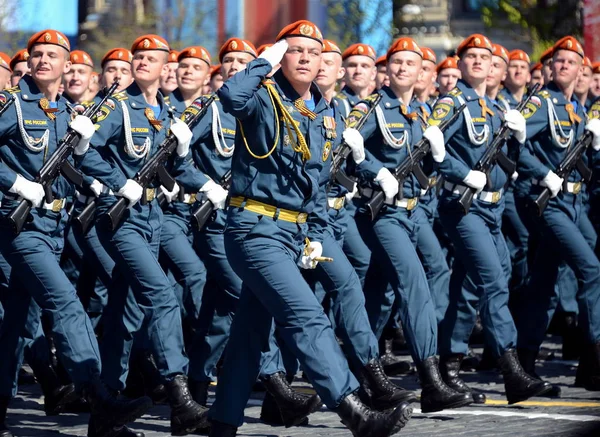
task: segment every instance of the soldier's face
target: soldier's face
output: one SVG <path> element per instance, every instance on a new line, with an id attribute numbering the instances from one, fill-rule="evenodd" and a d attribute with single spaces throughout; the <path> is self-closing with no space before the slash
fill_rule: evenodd
<path id="1" fill-rule="evenodd" d="M 177 87 L 177 81 L 176 72 L 179 64 L 176 62 L 170 62 L 166 64 L 166 68 L 163 71 L 160 82 L 160 88 L 167 93 L 174 91 Z"/>
<path id="2" fill-rule="evenodd" d="M 519 60 L 510 60 L 508 67 L 506 81 L 509 86 L 517 88 L 522 88 L 530 81 L 531 77 L 529 71 L 529 63 L 525 61 Z"/>
<path id="3" fill-rule="evenodd" d="M 166 52 L 157 50 L 137 50 L 133 56 L 131 67 L 134 80 L 144 83 L 151 83 L 160 80 L 161 76 L 166 73 L 167 67 L 166 68 L 168 54 Z"/>
<path id="4" fill-rule="evenodd" d="M 27 62 L 20 62 L 16 64 L 15 64 L 12 72 L 11 79 L 11 86 L 16 86 L 21 78 L 26 74 L 29 74 L 30 70 L 27 64 Z"/>
<path id="5" fill-rule="evenodd" d="M 577 79 L 575 87 L 575 93 L 581 95 L 585 94 L 589 91 L 592 81 L 592 69 L 588 66 L 582 68 L 580 74 Z"/>
<path id="6" fill-rule="evenodd" d="M 185 58 L 180 61 L 176 72 L 177 83 L 178 87 L 182 90 L 190 92 L 196 92 L 209 82 L 209 72 L 210 68 L 208 64 L 201 59 L 193 58 Z"/>
<path id="7" fill-rule="evenodd" d="M 415 52 L 407 51 L 401 51 L 392 54 L 388 59 L 387 70 L 390 81 L 390 87 L 393 89 L 406 89 L 414 86 L 419 78 L 422 77 L 422 57 Z"/>
<path id="8" fill-rule="evenodd" d="M 544 82 L 544 81 L 541 69 L 539 70 L 534 70 L 531 74 L 531 79 L 529 83 L 531 87 L 538 83 L 543 86 Z"/>
<path id="9" fill-rule="evenodd" d="M 69 72 L 64 75 L 65 90 L 71 97 L 80 96 L 84 94 L 88 90 L 90 83 L 92 68 L 86 65 L 78 64 L 73 64 Z"/>
<path id="10" fill-rule="evenodd" d="M 375 80 L 377 89 L 381 89 L 384 86 L 389 86 L 390 82 L 389 77 L 387 73 L 387 65 L 379 65 L 376 69 L 376 75 Z"/>
<path id="11" fill-rule="evenodd" d="M 542 75 L 544 79 L 544 83 L 547 84 L 551 81 L 552 81 L 552 67 L 551 69 L 552 63 L 552 59 L 548 59 L 543 63 L 542 68 Z"/>
<path id="12" fill-rule="evenodd" d="M 238 72 L 243 70 L 246 68 L 246 64 L 255 59 L 253 55 L 245 52 L 231 52 L 225 54 L 222 60 L 221 67 L 221 72 L 224 78 L 229 78 Z"/>
<path id="13" fill-rule="evenodd" d="M 428 60 L 424 60 L 422 64 L 422 72 L 421 76 L 417 82 L 415 86 L 415 93 L 423 93 L 431 88 L 431 84 L 435 82 L 436 78 L 436 64 Z"/>
<path id="14" fill-rule="evenodd" d="M 486 88 L 493 88 L 498 87 L 501 83 L 506 77 L 507 64 L 503 59 L 497 56 L 492 56 L 492 64 L 488 75 L 486 79 Z"/>
<path id="15" fill-rule="evenodd" d="M 297 84 L 309 84 L 317 77 L 321 64 L 322 48 L 322 44 L 315 40 L 304 37 L 292 37 L 287 38 L 288 48 L 281 61 L 281 68 L 284 75 L 292 85 Z"/>
<path id="16" fill-rule="evenodd" d="M 579 75 L 582 65 L 582 58 L 575 52 L 568 50 L 557 50 L 553 56 L 552 67 L 552 76 L 554 82 L 563 87 L 567 87 L 574 83 Z"/>
<path id="17" fill-rule="evenodd" d="M 51 82 L 62 81 L 63 75 L 67 73 L 71 66 L 68 52 L 63 48 L 59 46 L 50 44 L 37 44 L 32 47 L 32 51 L 27 61 L 28 65 L 31 70 L 31 75 L 34 80 L 46 83 Z"/>
<path id="18" fill-rule="evenodd" d="M 599 97 L 600 95 L 600 73 L 597 73 L 593 74 L 591 86 L 590 90 L 594 96 Z"/>
<path id="19" fill-rule="evenodd" d="M 218 72 L 212 75 L 211 76 L 210 83 L 210 87 L 213 92 L 215 92 L 219 90 L 223 84 L 224 80 L 223 79 L 223 75 Z"/>
<path id="20" fill-rule="evenodd" d="M 451 68 L 447 68 L 440 71 L 438 75 L 437 80 L 439 85 L 439 89 L 440 95 L 445 94 L 455 88 L 458 81 L 461 77 L 461 73 L 459 69 Z"/>
<path id="21" fill-rule="evenodd" d="M 105 63 L 102 72 L 102 85 L 109 88 L 115 80 L 119 80 L 119 85 L 116 91 L 121 91 L 125 89 L 133 82 L 133 78 L 131 69 L 131 65 L 129 62 L 117 60 L 110 60 Z"/>
<path id="22" fill-rule="evenodd" d="M 365 89 L 370 86 L 371 82 L 374 80 L 377 73 L 375 66 L 375 62 L 371 57 L 359 55 L 354 55 L 345 59 L 344 63 L 344 67 L 346 71 L 345 81 L 348 86 L 355 91 Z"/>
<path id="23" fill-rule="evenodd" d="M 492 63 L 492 55 L 489 50 L 481 48 L 469 48 L 463 53 L 459 62 L 459 69 L 461 70 L 462 76 L 468 83 L 475 81 L 481 81 L 485 80 L 489 74 Z"/>
<path id="24" fill-rule="evenodd" d="M 327 53 L 322 53 L 322 57 L 321 66 L 315 81 L 318 86 L 324 89 L 328 89 L 336 84 L 337 80 L 341 79 L 344 75 L 344 70 L 341 65 L 342 63 L 341 54 L 329 52 Z"/>
<path id="25" fill-rule="evenodd" d="M 11 72 L 8 70 L 4 68 L 0 68 L 0 86 L 3 90 L 11 86 Z"/>

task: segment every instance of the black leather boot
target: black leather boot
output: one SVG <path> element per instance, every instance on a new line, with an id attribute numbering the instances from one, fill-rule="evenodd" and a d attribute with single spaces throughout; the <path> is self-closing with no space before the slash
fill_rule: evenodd
<path id="1" fill-rule="evenodd" d="M 190 379 L 189 382 L 189 386 L 190 392 L 194 401 L 200 405 L 207 406 L 208 393 L 208 389 L 210 385 L 210 381 L 197 381 Z"/>
<path id="2" fill-rule="evenodd" d="M 442 379 L 438 366 L 439 362 L 437 356 L 431 356 L 424 360 L 418 367 L 420 380 L 422 388 L 421 399 L 421 411 L 425 413 L 440 411 L 445 409 L 462 407 L 471 404 L 473 400 L 470 394 L 457 392 L 446 385 Z"/>
<path id="3" fill-rule="evenodd" d="M 65 405 L 76 400 L 78 396 L 75 392 L 74 384 L 63 385 L 50 362 L 39 362 L 30 358 L 29 363 L 37 380 L 39 381 L 44 397 L 44 409 L 47 416 L 55 416 L 61 413 L 64 409 Z"/>
<path id="4" fill-rule="evenodd" d="M 237 427 L 227 424 L 215 421 L 211 421 L 210 426 L 210 430 L 209 437 L 235 437 L 237 433 Z"/>
<path id="5" fill-rule="evenodd" d="M 563 360 L 575 360 L 579 359 L 583 347 L 582 340 L 585 336 L 577 323 L 577 315 L 572 313 L 567 313 L 564 318 L 564 325 L 562 340 L 562 356 Z"/>
<path id="6" fill-rule="evenodd" d="M 381 339 L 379 340 L 380 360 L 386 374 L 392 376 L 409 373 L 411 369 L 410 363 L 401 359 L 393 353 L 392 348 L 393 338 L 386 338 L 382 335 Z"/>
<path id="7" fill-rule="evenodd" d="M 308 396 L 303 395 L 295 391 L 288 382 L 283 372 L 279 372 L 262 379 L 263 383 L 267 391 L 273 398 L 280 412 L 282 424 L 286 427 L 296 426 L 300 424 L 312 413 L 318 410 L 323 403 L 318 395 Z M 272 408 L 268 412 L 263 402 L 265 409 L 264 420 L 271 419 L 271 423 L 277 423 L 277 418 Z M 263 418 L 263 412 L 261 408 L 261 418 Z"/>
<path id="8" fill-rule="evenodd" d="M 284 426 L 285 424 L 281 412 L 277 403 L 274 397 L 267 391 L 265 394 L 261 407 L 260 420 L 264 423 L 271 425 L 278 426 Z M 305 417 L 302 421 L 294 426 L 303 426 L 308 425 L 309 421 L 308 417 Z M 298 395 L 308 398 L 309 396 L 298 392 Z"/>
<path id="9" fill-rule="evenodd" d="M 108 429 L 100 425 L 96 416 L 91 416 L 88 426 L 88 430 L 87 437 L 145 437 L 144 433 L 140 431 L 135 431 L 125 426 L 116 427 L 111 429 Z"/>
<path id="10" fill-rule="evenodd" d="M 485 404 L 486 397 L 483 393 L 475 392 L 459 377 L 459 373 L 463 356 L 462 354 L 455 354 L 440 358 L 440 371 L 442 378 L 446 385 L 457 392 L 470 394 L 475 404 Z"/>
<path id="11" fill-rule="evenodd" d="M 82 394 L 89 404 L 91 412 L 88 433 L 98 437 L 114 437 L 116 431 L 128 423 L 134 421 L 148 411 L 152 406 L 152 399 L 145 397 L 131 400 L 119 399 L 107 389 L 97 376 L 83 387 Z"/>
<path id="12" fill-rule="evenodd" d="M 181 436 L 208 427 L 207 417 L 208 409 L 198 404 L 193 400 L 188 387 L 187 378 L 185 375 L 177 375 L 165 384 L 171 410 L 171 434 L 175 436 Z"/>
<path id="13" fill-rule="evenodd" d="M 402 326 L 398 328 L 392 329 L 392 352 L 402 352 L 407 350 L 407 345 Z"/>
<path id="14" fill-rule="evenodd" d="M 162 381 L 162 377 L 158 369 L 151 353 L 145 350 L 144 352 L 140 353 L 138 359 L 138 364 L 142 377 L 146 395 L 152 399 L 155 405 L 159 404 L 163 404 L 167 402 L 167 395 L 165 387 Z"/>
<path id="15" fill-rule="evenodd" d="M 361 399 L 370 407 L 381 411 L 392 408 L 404 402 L 410 403 L 417 401 L 416 393 L 404 389 L 393 384 L 385 373 L 381 362 L 377 359 L 373 359 L 362 368 L 361 373 L 361 388 L 359 392 Z"/>
<path id="16" fill-rule="evenodd" d="M 535 363 L 537 358 L 538 352 L 528 349 L 518 348 L 517 353 L 518 359 L 525 372 L 530 376 L 541 381 L 541 377 L 536 373 L 535 368 Z M 551 389 L 547 392 L 540 395 L 541 397 L 558 398 L 561 396 L 561 388 L 557 385 L 551 384 Z"/>
<path id="17" fill-rule="evenodd" d="M 498 365 L 503 375 L 507 399 L 509 404 L 513 404 L 527 399 L 534 396 L 539 396 L 550 391 L 552 386 L 549 383 L 533 377 L 526 373 L 519 361 L 515 349 L 507 349 L 498 360 Z"/>
<path id="18" fill-rule="evenodd" d="M 8 405 L 11 399 L 10 397 L 0 396 L 0 437 L 13 437 L 13 435 L 9 429 L 7 428 L 5 423 Z"/>
<path id="19" fill-rule="evenodd" d="M 342 422 L 352 433 L 354 437 L 387 437 L 396 433 L 405 426 L 412 415 L 412 408 L 406 403 L 402 403 L 394 409 L 383 412 L 372 410 L 362 403 L 356 394 L 351 394 L 343 399 L 339 406 L 335 410 L 340 417 Z"/>
<path id="20" fill-rule="evenodd" d="M 585 346 L 582 350 L 578 368 L 576 373 L 575 386 L 584 388 L 589 391 L 600 391 L 600 342 L 594 344 Z"/>

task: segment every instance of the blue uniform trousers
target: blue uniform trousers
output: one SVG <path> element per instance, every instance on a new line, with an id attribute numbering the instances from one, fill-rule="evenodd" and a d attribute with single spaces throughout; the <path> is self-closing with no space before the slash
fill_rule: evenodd
<path id="1" fill-rule="evenodd" d="M 356 219 L 359 230 L 372 252 L 373 264 L 384 270 L 384 274 L 392 288 L 398 301 L 400 317 L 411 355 L 417 364 L 427 358 L 437 353 L 437 325 L 434 306 L 423 267 L 417 253 L 416 248 L 420 225 L 416 216 L 425 214 L 419 207 L 411 211 L 385 205 L 380 214 L 373 222 L 367 214 L 357 214 Z M 370 289 L 366 295 L 368 312 L 373 330 L 379 337 L 390 316 L 392 306 L 381 302 L 387 301 L 387 285 L 380 285 L 376 290 Z"/>
<path id="2" fill-rule="evenodd" d="M 223 369 L 219 381 L 216 400 L 209 414 L 212 419 L 235 426 L 242 425 L 244 409 L 260 370 L 263 352 L 269 350 L 269 339 L 273 320 L 283 340 L 298 359 L 318 393 L 328 407 L 335 408 L 341 400 L 357 389 L 359 385 L 351 372 L 336 340 L 330 324 L 314 294 L 302 276 L 297 263 L 304 248 L 307 226 L 280 221 L 231 207 L 228 212 L 228 228 L 225 234 L 225 248 L 232 267 L 244 282 L 237 312 L 231 328 L 231 334 Z"/>
<path id="3" fill-rule="evenodd" d="M 505 350 L 516 346 L 517 334 L 514 322 L 508 308 L 508 279 L 510 272 L 510 258 L 505 239 L 501 231 L 501 217 L 498 212 L 502 205 L 486 205 L 476 200 L 470 212 L 465 215 L 460 208 L 456 207 L 454 200 L 446 198 L 441 201 L 439 212 L 440 218 L 454 246 L 456 255 L 450 286 L 449 306 L 440 325 L 440 355 L 459 354 L 468 354 L 468 340 L 476 320 L 476 310 L 478 306 L 484 331 L 485 344 L 489 346 L 495 357 L 501 356 Z"/>
<path id="4" fill-rule="evenodd" d="M 518 324 L 519 334 L 519 347 L 537 351 L 542 343 L 545 333 L 558 302 L 555 285 L 561 263 L 563 259 L 574 272 L 579 285 L 576 295 L 579 312 L 579 325 L 583 331 L 586 343 L 594 343 L 600 340 L 600 269 L 600 262 L 576 222 L 563 211 L 550 203 L 539 218 L 530 213 L 526 220 L 531 232 L 540 232 L 539 244 L 532 270 L 530 283 L 519 310 Z M 565 200 L 573 204 L 577 221 L 581 212 L 581 208 L 575 195 L 563 193 Z M 525 211 L 527 207 L 527 200 L 517 199 L 519 209 Z"/>
<path id="5" fill-rule="evenodd" d="M 188 360 L 184 353 L 181 312 L 170 283 L 158 261 L 163 215 L 156 199 L 147 205 L 137 205 L 129 209 L 122 224 L 114 231 L 98 225 L 97 229 L 99 239 L 116 263 L 120 280 L 114 279 L 114 287 L 109 292 L 109 302 L 104 318 L 104 336 L 102 346 L 102 358 L 108 371 L 102 373 L 106 383 L 115 390 L 122 389 L 128 367 L 122 363 L 128 362 L 133 341 L 133 333 L 142 326 L 149 341 L 149 348 L 155 360 L 161 376 L 166 379 L 178 374 L 187 374 Z M 100 215 L 114 203 L 114 198 L 101 198 L 97 200 Z M 127 302 L 130 286 L 139 308 Z"/>
<path id="6" fill-rule="evenodd" d="M 354 203 L 350 202 L 344 207 L 347 209 L 346 213 L 350 216 L 347 222 L 347 227 L 343 236 L 343 249 L 348 259 L 354 268 L 359 278 L 361 286 L 365 288 L 365 282 L 371 259 L 371 251 L 363 240 L 363 239 L 357 227 L 355 219 L 356 207 Z"/>
<path id="7" fill-rule="evenodd" d="M 515 203 L 515 198 L 513 190 L 509 189 L 504 193 L 505 205 L 502 228 L 510 254 L 512 265 L 512 272 L 509 284 L 511 291 L 519 291 L 525 286 L 528 278 L 529 270 L 528 258 L 529 232 L 517 210 Z"/>

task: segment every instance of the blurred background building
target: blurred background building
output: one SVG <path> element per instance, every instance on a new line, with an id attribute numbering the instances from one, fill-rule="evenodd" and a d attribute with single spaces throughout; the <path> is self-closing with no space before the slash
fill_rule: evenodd
<path id="1" fill-rule="evenodd" d="M 231 36 L 244 37 L 258 45 L 272 41 L 282 26 L 299 19 L 308 19 L 318 24 L 326 37 L 336 41 L 343 48 L 354 42 L 361 41 L 373 45 L 378 54 L 383 54 L 394 38 L 406 35 L 414 37 L 419 44 L 433 48 L 441 59 L 451 52 L 463 37 L 476 32 L 485 34 L 508 49 L 521 48 L 529 51 L 534 59 L 556 39 L 571 33 L 584 41 L 586 52 L 596 60 L 600 60 L 600 0 L 0 0 L 0 49 L 12 53 L 24 46 L 28 36 L 35 31 L 51 27 L 66 33 L 74 46 L 88 51 L 97 61 L 110 47 L 127 46 L 138 36 L 145 33 L 157 33 L 165 37 L 176 50 L 195 44 L 205 45 L 215 57 L 220 45 Z"/>

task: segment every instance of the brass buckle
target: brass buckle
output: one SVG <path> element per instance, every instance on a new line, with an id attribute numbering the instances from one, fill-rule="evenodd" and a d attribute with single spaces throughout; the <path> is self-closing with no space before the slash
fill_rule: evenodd
<path id="1" fill-rule="evenodd" d="M 65 199 L 55 199 L 52 203 L 52 209 L 50 209 L 54 212 L 60 212 L 63 208 L 65 203 Z"/>
<path id="2" fill-rule="evenodd" d="M 575 194 L 579 194 L 581 190 L 581 182 L 577 182 L 573 184 L 573 188 L 572 193 Z"/>
<path id="3" fill-rule="evenodd" d="M 306 213 L 299 213 L 297 217 L 296 221 L 298 224 L 302 224 L 306 223 L 308 214 Z"/>
<path id="4" fill-rule="evenodd" d="M 498 203 L 500 201 L 501 197 L 501 193 L 499 192 L 493 192 L 492 195 L 492 203 Z"/>
<path id="5" fill-rule="evenodd" d="M 418 202 L 418 198 L 409 198 L 411 199 L 407 199 L 407 205 L 406 209 L 409 211 L 413 210 L 416 206 Z"/>
<path id="6" fill-rule="evenodd" d="M 335 198 L 334 203 L 334 209 L 336 210 L 340 210 L 344 206 L 344 202 L 345 198 L 343 197 L 338 197 L 340 198 Z"/>
<path id="7" fill-rule="evenodd" d="M 147 202 L 151 202 L 155 197 L 156 189 L 154 188 L 146 188 L 145 193 L 146 200 Z"/>

